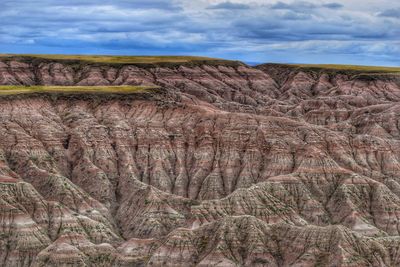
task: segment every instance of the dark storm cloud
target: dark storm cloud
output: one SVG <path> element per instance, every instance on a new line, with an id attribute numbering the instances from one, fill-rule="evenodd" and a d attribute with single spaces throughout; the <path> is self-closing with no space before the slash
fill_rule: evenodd
<path id="1" fill-rule="evenodd" d="M 300 12 L 307 12 L 318 8 L 339 9 L 343 8 L 344 7 L 342 4 L 333 2 L 324 4 L 315 4 L 310 2 L 302 1 L 295 1 L 290 3 L 282 2 L 278 2 L 272 5 L 271 6 L 272 9 L 281 10 L 290 10 Z"/>
<path id="2" fill-rule="evenodd" d="M 312 3 L 301 1 L 299 1 L 297 2 L 290 3 L 278 2 L 270 7 L 273 9 L 282 10 L 304 11 L 308 11 L 308 10 L 317 8 L 317 5 L 316 5 Z"/>
<path id="3" fill-rule="evenodd" d="M 340 9 L 344 7 L 342 4 L 338 3 L 326 3 L 328 4 L 324 4 L 321 6 L 327 8 L 332 9 Z"/>
<path id="4" fill-rule="evenodd" d="M 250 5 L 237 3 L 233 3 L 228 1 L 227 2 L 223 2 L 218 4 L 209 6 L 207 9 L 222 9 L 233 10 L 250 9 Z"/>

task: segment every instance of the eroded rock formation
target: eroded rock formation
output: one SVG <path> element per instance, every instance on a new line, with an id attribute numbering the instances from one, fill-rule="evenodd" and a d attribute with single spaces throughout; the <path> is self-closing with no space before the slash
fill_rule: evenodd
<path id="1" fill-rule="evenodd" d="M 400 259 L 400 75 L 310 70 L 278 65 L 247 66 L 240 63 L 216 64 L 147 65 L 104 65 L 63 61 L 29 60 L 22 58 L 10 58 L 0 61 L 0 85 L 158 85 L 160 89 L 129 95 L 95 95 L 53 94 L 1 96 L 0 104 L 0 263 L 6 266 L 399 266 Z"/>

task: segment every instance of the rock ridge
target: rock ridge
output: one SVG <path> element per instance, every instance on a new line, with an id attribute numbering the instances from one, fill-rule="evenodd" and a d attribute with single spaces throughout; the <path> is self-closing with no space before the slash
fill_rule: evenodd
<path id="1" fill-rule="evenodd" d="M 335 72 L 270 65 L 251 67 L 244 64 L 194 64 L 143 66 L 128 64 L 119 66 L 87 63 L 75 68 L 63 61 L 42 61 L 34 63 L 16 58 L 0 60 L 0 85 L 146 85 L 159 87 L 145 93 L 125 94 L 32 94 L 0 97 L 0 262 L 4 266 L 400 266 L 400 84 L 397 74 Z"/>

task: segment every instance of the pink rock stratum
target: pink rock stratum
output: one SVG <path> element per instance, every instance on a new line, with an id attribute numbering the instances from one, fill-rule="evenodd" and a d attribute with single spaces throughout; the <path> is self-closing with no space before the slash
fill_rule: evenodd
<path id="1" fill-rule="evenodd" d="M 0 266 L 288 266 L 400 266 L 400 74 L 374 74 L 316 69 L 312 70 L 279 65 L 265 65 L 250 67 L 240 63 L 161 65 L 108 65 L 16 58 L 0 60 L 0 85 L 156 85 L 160 88 L 128 95 L 108 94 L 41 94 L 0 96 Z"/>

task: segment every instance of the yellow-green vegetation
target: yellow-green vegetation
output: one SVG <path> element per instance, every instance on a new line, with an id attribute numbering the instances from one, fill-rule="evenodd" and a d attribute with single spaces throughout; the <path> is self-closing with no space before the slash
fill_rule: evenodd
<path id="1" fill-rule="evenodd" d="M 44 93 L 61 93 L 74 94 L 95 93 L 128 94 L 139 93 L 147 91 L 151 89 L 159 88 L 156 86 L 10 86 L 0 86 L 0 95 L 16 95 L 21 94 Z"/>
<path id="2" fill-rule="evenodd" d="M 23 57 L 36 58 L 56 60 L 75 60 L 91 62 L 96 63 L 121 64 L 125 64 L 146 63 L 150 64 L 159 63 L 183 63 L 196 61 L 219 60 L 219 59 L 206 57 L 188 56 L 118 56 L 96 55 L 50 55 L 28 54 L 0 54 L 0 58 L 15 57 Z"/>
<path id="3" fill-rule="evenodd" d="M 287 65 L 301 68 L 318 69 L 338 70 L 337 71 L 341 70 L 345 71 L 366 72 L 376 72 L 393 73 L 400 72 L 400 67 L 395 67 L 373 66 L 351 65 L 345 65 L 325 64 L 289 64 Z"/>

